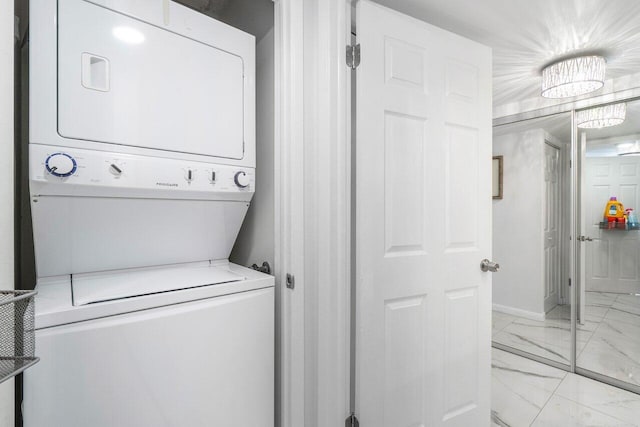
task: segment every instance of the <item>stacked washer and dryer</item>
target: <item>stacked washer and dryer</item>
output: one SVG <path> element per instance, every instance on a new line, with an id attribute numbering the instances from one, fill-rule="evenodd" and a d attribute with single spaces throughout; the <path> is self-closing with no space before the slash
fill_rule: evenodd
<path id="1" fill-rule="evenodd" d="M 37 274 L 36 347 L 42 361 L 24 374 L 23 418 L 25 427 L 202 426 L 273 426 L 274 373 L 274 278 L 227 262 L 255 189 L 255 44 L 254 37 L 168 0 L 30 0 L 30 187 Z"/>

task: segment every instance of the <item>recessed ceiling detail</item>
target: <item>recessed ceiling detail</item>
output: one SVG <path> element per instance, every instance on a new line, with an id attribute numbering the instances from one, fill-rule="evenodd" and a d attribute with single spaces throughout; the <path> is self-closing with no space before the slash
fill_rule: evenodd
<path id="1" fill-rule="evenodd" d="M 606 63 L 605 59 L 600 56 L 586 56 L 582 57 L 570 58 L 553 64 L 545 68 L 542 73 L 542 96 L 548 98 L 564 98 L 577 96 L 589 93 L 598 90 L 604 86 Z"/>

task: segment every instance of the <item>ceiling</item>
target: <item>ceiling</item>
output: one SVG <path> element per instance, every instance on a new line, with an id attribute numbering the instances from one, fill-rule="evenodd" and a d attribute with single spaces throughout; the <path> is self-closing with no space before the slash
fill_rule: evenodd
<path id="1" fill-rule="evenodd" d="M 494 106 L 516 102 L 540 96 L 540 74 L 542 67 L 561 58 L 581 53 L 599 53 L 607 58 L 607 78 L 615 78 L 640 72 L 640 0 L 461 0 L 375 0 L 379 3 L 445 29 L 477 41 L 493 48 L 493 84 Z"/>

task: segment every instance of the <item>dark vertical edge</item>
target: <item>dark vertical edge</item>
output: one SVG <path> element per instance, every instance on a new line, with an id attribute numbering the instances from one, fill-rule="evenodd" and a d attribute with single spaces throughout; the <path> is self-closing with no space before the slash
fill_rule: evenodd
<path id="1" fill-rule="evenodd" d="M 20 146 L 18 151 L 20 158 L 18 182 L 20 189 L 19 211 L 20 217 L 19 229 L 20 243 L 20 275 L 21 289 L 28 290 L 34 290 L 36 283 L 35 259 L 33 241 L 33 234 L 29 187 L 29 81 L 28 77 L 29 63 L 29 28 L 27 23 L 21 46 L 21 93 Z"/>
<path id="2" fill-rule="evenodd" d="M 22 289 L 20 262 L 21 264 L 21 257 L 20 221 L 21 193 L 20 177 L 21 153 L 21 137 L 22 133 L 21 124 L 22 111 L 21 92 L 21 74 L 22 70 L 21 51 L 21 41 L 18 36 L 14 41 L 14 289 Z M 22 427 L 22 421 L 21 407 L 22 399 L 22 374 L 16 376 L 14 384 L 15 390 L 14 408 L 15 414 L 15 427 Z M 16 351 L 17 355 L 23 349 L 19 348 L 20 335 L 20 328 L 15 328 L 15 333 L 14 338 Z M 19 317 L 20 315 L 18 308 L 20 304 L 14 304 L 14 324 L 18 325 L 22 324 Z"/>
<path id="3" fill-rule="evenodd" d="M 28 75 L 28 0 L 15 0 L 15 10 L 20 19 L 20 32 L 14 46 L 14 251 L 14 264 L 15 290 L 33 289 L 33 286 L 27 286 L 24 275 L 25 233 L 25 213 L 24 206 L 26 201 L 28 207 L 28 184 L 25 180 L 27 163 L 26 151 L 28 136 L 28 79 L 24 78 Z M 23 375 L 21 374 L 15 377 L 15 396 L 14 403 L 15 419 L 14 423 L 15 427 L 23 427 L 22 407 L 23 385 Z M 25 326 L 25 313 L 27 307 L 20 304 L 15 307 L 15 323 Z M 18 328 L 20 332 L 15 336 L 17 353 L 21 354 L 26 351 L 25 338 L 22 333 L 22 328 Z"/>
<path id="4" fill-rule="evenodd" d="M 14 39 L 14 282 L 14 289 L 21 289 L 20 270 L 20 231 L 20 212 L 21 190 L 20 180 L 21 158 L 21 137 L 22 133 L 21 124 L 22 103 L 21 96 L 21 74 L 22 70 L 21 57 L 21 47 L 20 38 Z"/>

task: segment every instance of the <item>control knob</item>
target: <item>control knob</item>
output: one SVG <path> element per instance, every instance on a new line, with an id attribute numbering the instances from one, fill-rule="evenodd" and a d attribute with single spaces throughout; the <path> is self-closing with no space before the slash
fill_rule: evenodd
<path id="1" fill-rule="evenodd" d="M 237 186 L 241 188 L 245 188 L 246 187 L 250 184 L 250 180 L 248 175 L 245 172 L 241 171 L 235 174 L 234 180 Z"/>
<path id="2" fill-rule="evenodd" d="M 119 165 L 115 163 L 111 163 L 109 167 L 109 171 L 115 176 L 117 177 L 122 175 L 123 171 L 123 169 Z"/>
<path id="3" fill-rule="evenodd" d="M 77 164 L 74 158 L 66 153 L 59 152 L 50 155 L 45 162 L 46 170 L 52 175 L 58 177 L 67 177 L 72 175 L 76 172 L 77 168 Z"/>

